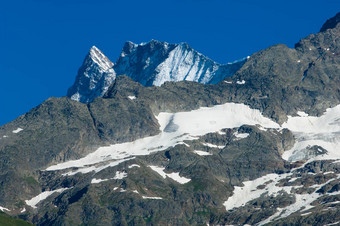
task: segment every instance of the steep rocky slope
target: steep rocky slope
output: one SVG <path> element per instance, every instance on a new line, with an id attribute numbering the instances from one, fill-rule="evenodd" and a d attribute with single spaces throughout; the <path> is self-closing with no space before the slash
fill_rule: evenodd
<path id="1" fill-rule="evenodd" d="M 103 95 L 87 105 L 67 98 L 51 98 L 33 110 L 0 128 L 1 189 L 0 194 L 0 210 L 38 225 L 126 225 L 130 224 L 145 225 L 207 225 L 244 225 L 314 225 L 339 224 L 340 185 L 339 92 L 340 58 L 339 51 L 340 27 L 338 14 L 333 18 L 328 20 L 319 33 L 310 35 L 297 43 L 293 50 L 283 45 L 273 46 L 252 55 L 234 75 L 217 84 L 204 84 L 186 81 L 166 82 L 160 86 L 144 86 L 127 76 L 118 76 Z M 95 74 L 100 70 L 94 65 Z"/>

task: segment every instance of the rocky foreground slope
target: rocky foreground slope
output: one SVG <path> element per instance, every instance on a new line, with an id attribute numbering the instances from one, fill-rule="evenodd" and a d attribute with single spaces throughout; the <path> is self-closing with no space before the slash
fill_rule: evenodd
<path id="1" fill-rule="evenodd" d="M 0 208 L 5 213 L 31 222 L 38 225 L 125 225 L 129 224 L 146 225 L 208 225 L 244 225 L 335 225 L 340 223 L 340 136 L 340 91 L 340 27 L 339 14 L 326 22 L 319 33 L 304 38 L 292 49 L 282 45 L 273 46 L 252 55 L 234 75 L 217 84 L 204 84 L 186 81 L 176 82 L 166 82 L 160 86 L 146 87 L 126 76 L 117 76 L 102 96 L 86 104 L 66 98 L 51 98 L 12 122 L 0 127 Z"/>

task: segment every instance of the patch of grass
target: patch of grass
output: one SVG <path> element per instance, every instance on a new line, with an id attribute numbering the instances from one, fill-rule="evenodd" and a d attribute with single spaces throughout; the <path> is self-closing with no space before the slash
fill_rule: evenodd
<path id="1" fill-rule="evenodd" d="M 14 205 L 19 208 L 20 208 L 24 206 L 25 204 L 26 203 L 22 200 L 21 200 Z"/>
<path id="2" fill-rule="evenodd" d="M 0 213 L 0 225 L 3 226 L 31 226 L 33 225 L 25 221 L 20 219 L 16 219 L 12 217 L 8 216 L 3 213 Z"/>
<path id="3" fill-rule="evenodd" d="M 203 191 L 205 190 L 205 186 L 203 184 L 196 180 L 193 180 L 191 181 L 184 186 L 188 187 L 186 188 L 193 187 L 193 191 L 200 191 L 198 190 Z"/>
<path id="4" fill-rule="evenodd" d="M 150 217 L 144 218 L 144 220 L 147 224 L 148 223 L 151 221 L 152 217 L 153 216 L 148 216 Z"/>
<path id="5" fill-rule="evenodd" d="M 26 177 L 24 178 L 25 182 L 26 182 L 31 185 L 38 185 L 39 184 L 33 177 L 29 176 L 30 177 Z"/>
<path id="6" fill-rule="evenodd" d="M 200 211 L 193 213 L 199 215 L 197 216 L 210 217 L 210 212 Z"/>

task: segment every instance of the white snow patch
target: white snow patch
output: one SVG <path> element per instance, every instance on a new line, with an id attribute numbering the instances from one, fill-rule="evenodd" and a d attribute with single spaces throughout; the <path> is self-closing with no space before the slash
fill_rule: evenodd
<path id="1" fill-rule="evenodd" d="M 236 81 L 237 84 L 242 85 L 246 83 L 246 81 L 244 80 L 240 81 Z"/>
<path id="2" fill-rule="evenodd" d="M 295 117 L 289 116 L 287 122 L 283 123 L 282 128 L 286 128 L 292 131 L 296 140 L 294 147 L 290 150 L 285 152 L 282 157 L 286 160 L 291 161 L 297 161 L 306 158 L 311 160 L 334 159 L 340 159 L 340 152 L 337 151 L 340 149 L 340 105 L 336 106 L 336 107 L 327 109 L 325 113 L 321 117 L 310 116 L 302 112 L 298 112 L 299 116 Z M 315 146 L 313 145 L 319 146 L 327 150 L 327 154 L 320 155 L 316 156 L 309 156 L 307 149 L 310 147 Z"/>
<path id="3" fill-rule="evenodd" d="M 9 136 L 5 135 L 4 134 L 3 138 L 7 138 Z"/>
<path id="4" fill-rule="evenodd" d="M 340 221 L 339 221 L 332 223 L 324 225 L 327 226 L 338 225 L 340 222 Z"/>
<path id="5" fill-rule="evenodd" d="M 216 132 L 220 135 L 226 135 L 226 132 L 220 131 Z"/>
<path id="6" fill-rule="evenodd" d="M 115 187 L 114 186 L 113 191 L 115 191 L 120 187 Z"/>
<path id="7" fill-rule="evenodd" d="M 230 81 L 223 81 L 228 84 L 232 84 L 234 82 Z"/>
<path id="8" fill-rule="evenodd" d="M 149 166 L 149 167 L 160 175 L 165 179 L 167 177 L 171 178 L 172 179 L 181 184 L 189 183 L 188 182 L 192 180 L 184 177 L 179 176 L 179 175 L 178 171 L 177 173 L 172 173 L 168 174 L 164 172 L 165 168 L 156 166 Z"/>
<path id="9" fill-rule="evenodd" d="M 201 156 L 205 156 L 212 155 L 211 153 L 203 151 L 195 150 L 194 149 L 194 153 L 195 153 Z"/>
<path id="10" fill-rule="evenodd" d="M 301 216 L 306 216 L 311 214 L 313 212 L 309 212 L 301 214 Z"/>
<path id="11" fill-rule="evenodd" d="M 26 208 L 23 208 L 21 211 L 21 213 L 24 213 L 26 210 Z"/>
<path id="12" fill-rule="evenodd" d="M 127 177 L 127 173 L 125 172 L 117 171 L 115 177 L 112 179 L 122 179 L 126 177 Z"/>
<path id="13" fill-rule="evenodd" d="M 136 190 L 131 191 L 138 194 L 140 193 Z"/>
<path id="14" fill-rule="evenodd" d="M 301 117 L 307 117 L 310 116 L 306 113 L 302 111 L 298 111 L 297 114 Z"/>
<path id="15" fill-rule="evenodd" d="M 302 62 L 300 61 L 302 60 L 297 60 L 298 63 Z"/>
<path id="16" fill-rule="evenodd" d="M 299 178 L 296 177 L 294 178 L 289 179 L 288 183 L 289 182 L 290 183 L 295 181 Z"/>
<path id="17" fill-rule="evenodd" d="M 330 202 L 326 204 L 328 205 L 330 205 L 333 204 L 331 205 L 338 204 L 340 203 L 340 201 L 333 201 L 335 202 Z"/>
<path id="18" fill-rule="evenodd" d="M 132 100 L 136 99 L 136 96 L 128 96 L 128 98 Z"/>
<path id="19" fill-rule="evenodd" d="M 4 207 L 0 206 L 0 210 L 4 212 L 4 210 L 7 211 L 11 211 L 9 209 Z"/>
<path id="20" fill-rule="evenodd" d="M 330 171 L 323 173 L 325 175 L 334 173 L 336 172 Z"/>
<path id="21" fill-rule="evenodd" d="M 47 191 L 43 192 L 29 200 L 25 200 L 25 201 L 27 205 L 32 207 L 33 208 L 37 208 L 37 206 L 36 206 L 39 202 L 44 200 L 51 195 L 56 192 L 59 193 L 61 193 L 66 190 L 71 189 L 69 188 L 60 188 L 60 189 L 49 191 Z"/>
<path id="22" fill-rule="evenodd" d="M 202 145 L 212 148 L 215 148 L 222 149 L 226 146 L 222 145 L 224 146 L 218 145 L 217 145 L 209 143 L 203 143 L 202 141 Z"/>
<path id="23" fill-rule="evenodd" d="M 111 179 L 98 179 L 94 178 L 91 180 L 91 184 L 95 184 L 103 182 L 110 180 Z"/>
<path id="24" fill-rule="evenodd" d="M 186 147 L 190 147 L 191 146 L 184 142 L 180 142 L 177 144 L 182 144 L 186 146 Z"/>
<path id="25" fill-rule="evenodd" d="M 80 93 L 78 92 L 77 92 L 71 96 L 71 99 L 79 102 L 81 97 Z"/>
<path id="26" fill-rule="evenodd" d="M 12 133 L 18 133 L 24 130 L 21 128 L 17 128 L 17 129 L 12 131 Z"/>
<path id="27" fill-rule="evenodd" d="M 250 134 L 248 133 L 238 133 L 238 131 L 237 131 L 233 134 L 236 138 L 241 139 L 243 139 L 248 137 Z"/>
<path id="28" fill-rule="evenodd" d="M 74 171 L 72 171 L 62 174 L 62 176 L 70 176 L 74 175 L 78 173 L 84 173 L 82 174 L 88 173 L 93 171 L 96 173 L 97 173 L 105 169 L 105 168 L 112 167 L 119 165 L 120 163 L 136 158 L 135 157 L 129 158 L 114 160 L 113 161 L 109 163 L 98 167 L 94 166 L 87 166 L 92 164 L 90 164 L 82 166 L 79 167 L 81 168 Z M 73 161 L 71 161 L 65 163 L 72 164 Z M 78 161 L 79 160 L 74 160 L 74 161 Z M 77 167 L 76 165 L 75 167 Z M 68 166 L 67 168 L 69 168 Z"/>
<path id="29" fill-rule="evenodd" d="M 130 169 L 136 167 L 140 168 L 141 167 L 137 164 L 133 164 L 127 167 Z"/>
<path id="30" fill-rule="evenodd" d="M 152 197 L 146 196 L 142 196 L 143 199 L 158 199 L 159 200 L 164 198 L 161 197 Z"/>

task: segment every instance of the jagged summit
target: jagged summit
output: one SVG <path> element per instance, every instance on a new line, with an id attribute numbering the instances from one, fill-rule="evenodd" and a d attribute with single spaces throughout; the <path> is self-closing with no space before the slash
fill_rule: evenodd
<path id="1" fill-rule="evenodd" d="M 85 58 L 82 65 L 79 70 L 74 85 L 70 87 L 67 93 L 67 96 L 74 100 L 79 101 L 84 103 L 91 102 L 94 98 L 98 96 L 102 96 L 107 90 L 108 86 L 115 80 L 116 75 L 112 67 L 114 65 L 97 47 L 93 46 Z"/>
<path id="2" fill-rule="evenodd" d="M 146 43 L 136 44 L 130 41 L 126 42 L 116 63 L 114 64 L 97 48 L 94 45 L 90 50 L 88 55 L 85 59 L 74 84 L 69 90 L 67 96 L 75 100 L 85 103 L 90 102 L 97 96 L 103 96 L 114 79 L 116 75 L 126 75 L 145 86 L 159 86 L 168 81 L 194 81 L 206 84 L 214 84 L 221 81 L 226 77 L 231 76 L 245 63 L 245 59 L 236 62 L 223 65 L 215 62 L 202 54 L 193 49 L 186 43 L 172 44 L 155 40 Z"/>

